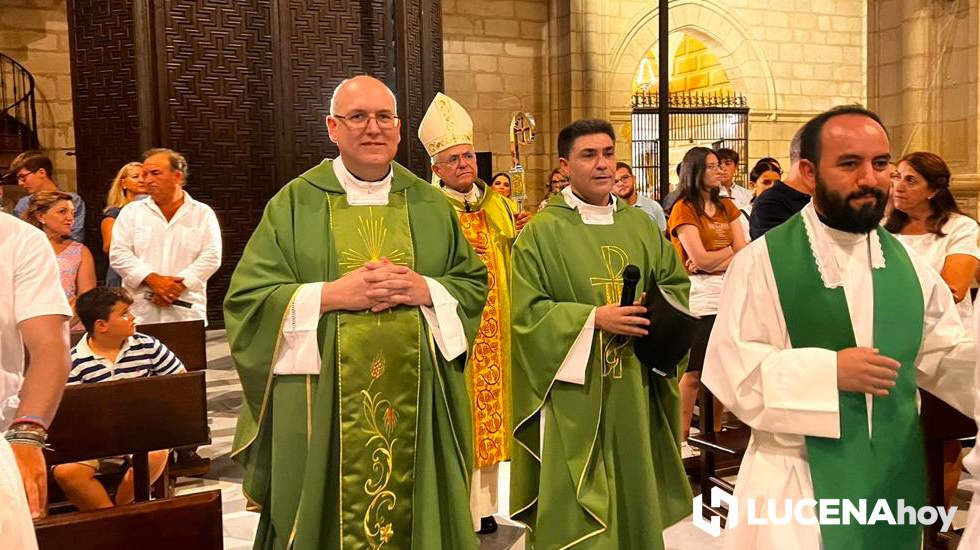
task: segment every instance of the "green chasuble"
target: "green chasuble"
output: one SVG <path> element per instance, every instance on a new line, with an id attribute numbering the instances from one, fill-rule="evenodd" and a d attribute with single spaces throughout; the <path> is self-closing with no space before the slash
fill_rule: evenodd
<path id="1" fill-rule="evenodd" d="M 926 504 L 926 471 L 922 431 L 916 400 L 917 392 L 915 362 L 922 338 L 924 311 L 921 287 L 913 265 L 904 247 L 884 229 L 877 228 L 886 267 L 872 269 L 874 319 L 873 340 L 880 353 L 902 363 L 896 383 L 887 396 L 873 398 L 870 435 L 865 393 L 839 392 L 840 439 L 806 437 L 806 450 L 816 499 L 848 499 L 856 508 L 864 498 L 870 518 L 878 499 L 886 500 L 890 510 L 897 513 L 903 505 L 918 508 Z M 794 348 L 814 347 L 837 351 L 856 346 L 844 288 L 825 288 L 814 259 L 802 216 L 798 214 L 784 224 L 766 234 L 766 241 L 788 334 Z M 879 548 L 893 550 L 918 550 L 921 545 L 921 526 L 876 524 L 871 526 L 852 525 L 823 525 L 820 530 L 824 550 L 870 550 Z"/>
<path id="2" fill-rule="evenodd" d="M 272 365 L 281 344 L 281 328 L 294 295 L 302 284 L 334 280 L 369 260 L 384 256 L 442 284 L 460 302 L 457 309 L 470 341 L 475 333 L 487 291 L 485 268 L 465 239 L 455 214 L 440 192 L 395 163 L 388 206 L 350 206 L 328 160 L 286 185 L 270 202 L 233 275 L 225 303 L 225 317 L 232 354 L 245 392 L 232 453 L 245 469 L 243 490 L 251 508 L 262 511 L 254 549 L 477 548 L 469 511 L 469 483 L 472 467 L 471 423 L 462 356 L 448 363 L 439 352 L 418 308 L 401 307 L 378 314 L 367 312 L 333 312 L 320 316 L 317 332 L 322 367 L 317 375 L 272 375 Z"/>
<path id="3" fill-rule="evenodd" d="M 639 288 L 645 288 L 652 272 L 663 290 L 687 305 L 690 283 L 677 254 L 648 215 L 617 200 L 613 225 L 587 225 L 559 194 L 523 228 L 513 251 L 513 357 L 515 436 L 511 475 L 511 509 L 514 518 L 530 526 L 529 538 L 535 550 L 574 549 L 663 549 L 662 530 L 691 513 L 691 494 L 680 456 L 680 418 L 677 380 L 660 378 L 639 363 L 627 339 L 595 331 L 583 386 L 556 380 L 557 372 L 594 307 L 620 301 L 623 267 L 632 263 L 641 269 Z"/>

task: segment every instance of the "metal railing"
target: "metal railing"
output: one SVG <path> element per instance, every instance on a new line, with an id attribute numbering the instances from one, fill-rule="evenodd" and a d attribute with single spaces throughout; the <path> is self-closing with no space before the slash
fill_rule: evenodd
<path id="1" fill-rule="evenodd" d="M 22 65 L 7 55 L 0 53 L 0 123 L 10 129 L 14 126 L 10 124 L 9 119 L 16 121 L 16 131 L 21 141 L 21 149 L 25 150 L 38 148 L 39 144 L 37 136 L 37 117 L 34 76 Z"/>

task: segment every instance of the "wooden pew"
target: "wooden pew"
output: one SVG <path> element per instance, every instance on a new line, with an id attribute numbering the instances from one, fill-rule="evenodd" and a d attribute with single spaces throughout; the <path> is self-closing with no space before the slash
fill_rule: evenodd
<path id="1" fill-rule="evenodd" d="M 176 322 L 149 324 L 141 324 L 136 327 L 137 331 L 157 338 L 171 350 L 183 363 L 188 371 L 204 370 L 207 366 L 205 335 L 205 326 L 203 320 L 194 320 Z"/>
<path id="2" fill-rule="evenodd" d="M 137 503 L 104 510 L 58 515 L 35 521 L 39 550 L 102 550 L 125 549 L 156 550 L 219 550 L 223 548 L 220 490 L 215 490 L 173 498 Z"/>
<path id="3" fill-rule="evenodd" d="M 968 444 L 977 434 L 977 424 L 973 419 L 964 415 L 927 391 L 920 390 L 921 400 L 920 412 L 923 431 L 928 479 L 928 506 L 944 506 L 944 445 L 946 441 L 961 440 Z M 940 533 L 938 524 L 925 527 L 925 537 L 924 546 L 927 550 L 953 548 L 958 537 L 952 533 Z"/>
<path id="4" fill-rule="evenodd" d="M 700 387 L 698 399 L 699 413 L 699 434 L 688 437 L 688 443 L 700 450 L 699 462 L 699 479 L 701 495 L 705 495 L 702 504 L 702 514 L 706 518 L 718 515 L 724 526 L 728 510 L 723 506 L 715 507 L 710 505 L 709 495 L 712 488 L 717 487 L 733 495 L 734 486 L 723 478 L 737 473 L 742 459 L 747 448 L 752 430 L 747 426 L 715 432 L 713 419 L 715 400 L 709 389 L 702 383 Z"/>
<path id="5" fill-rule="evenodd" d="M 144 324 L 136 326 L 136 331 L 157 338 L 173 352 L 183 363 L 188 371 L 205 370 L 207 365 L 204 320 L 199 320 L 165 323 Z M 84 334 L 83 332 L 75 332 L 70 335 L 71 347 L 78 343 Z"/>
<path id="6" fill-rule="evenodd" d="M 49 465 L 128 454 L 133 454 L 134 489 L 137 501 L 149 500 L 148 451 L 206 444 L 210 441 L 207 419 L 205 372 L 198 372 L 70 386 L 66 388 L 58 413 L 50 427 L 48 441 L 53 449 L 45 453 Z"/>

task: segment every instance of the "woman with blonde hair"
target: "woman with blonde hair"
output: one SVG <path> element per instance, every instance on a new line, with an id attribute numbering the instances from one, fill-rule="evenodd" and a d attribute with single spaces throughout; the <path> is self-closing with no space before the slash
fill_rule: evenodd
<path id="1" fill-rule="evenodd" d="M 102 213 L 102 219 L 100 225 L 104 252 L 108 254 L 111 242 L 112 230 L 116 218 L 123 207 L 130 202 L 142 198 L 146 192 L 142 176 L 142 164 L 138 162 L 129 162 L 121 168 L 112 182 L 107 197 L 107 204 Z M 121 278 L 111 267 L 107 267 L 106 286 L 112 287 L 121 286 Z"/>
<path id="2" fill-rule="evenodd" d="M 36 193 L 30 197 L 27 207 L 22 216 L 24 220 L 43 231 L 54 249 L 61 276 L 61 284 L 66 296 L 73 309 L 77 296 L 95 287 L 96 281 L 94 262 L 91 252 L 84 244 L 71 239 L 75 210 L 72 195 L 62 192 L 54 191 Z M 76 315 L 69 326 L 73 332 L 84 330 Z"/>

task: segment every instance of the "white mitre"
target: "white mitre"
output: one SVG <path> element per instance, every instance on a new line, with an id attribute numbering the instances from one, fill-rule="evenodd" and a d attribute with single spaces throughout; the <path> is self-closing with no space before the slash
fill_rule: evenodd
<path id="1" fill-rule="evenodd" d="M 427 110 L 419 126 L 418 136 L 430 157 L 452 146 L 463 144 L 473 144 L 473 122 L 466 110 L 458 103 L 449 97 L 441 93 L 437 93 Z"/>

